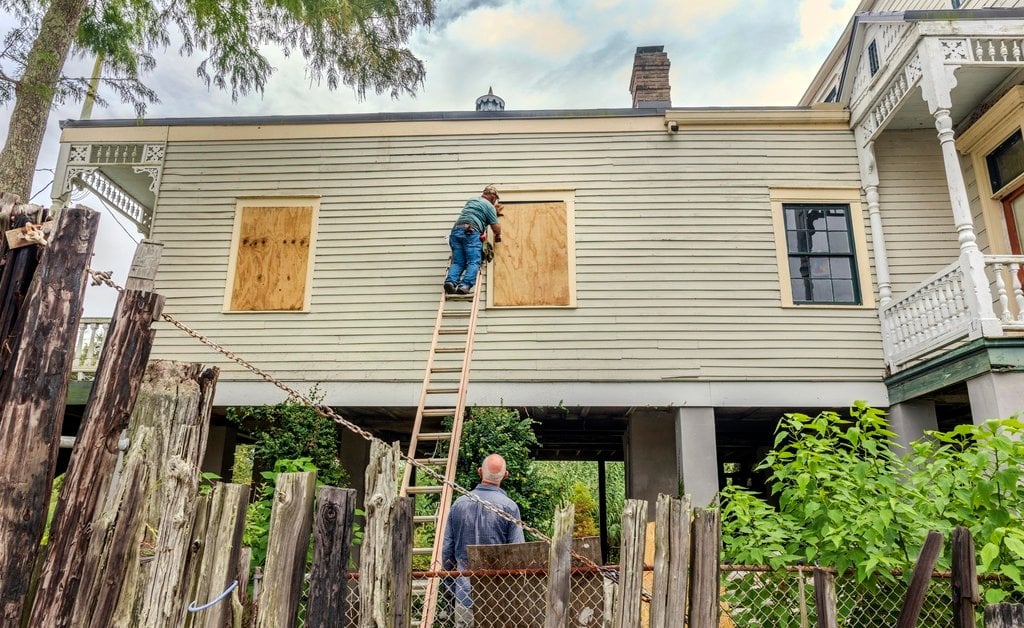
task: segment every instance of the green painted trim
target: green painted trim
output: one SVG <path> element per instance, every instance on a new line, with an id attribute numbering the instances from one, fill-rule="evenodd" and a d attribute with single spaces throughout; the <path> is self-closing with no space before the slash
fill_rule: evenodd
<path id="1" fill-rule="evenodd" d="M 1024 371 L 1024 337 L 977 339 L 955 349 L 891 376 L 883 380 L 888 389 L 890 405 L 914 399 L 989 372 L 1007 372 Z"/>

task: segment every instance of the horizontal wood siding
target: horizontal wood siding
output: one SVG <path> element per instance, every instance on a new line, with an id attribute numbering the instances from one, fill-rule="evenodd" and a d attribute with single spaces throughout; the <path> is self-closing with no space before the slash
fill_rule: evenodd
<path id="1" fill-rule="evenodd" d="M 939 142 L 933 130 L 891 131 L 883 133 L 874 144 L 880 179 L 879 191 L 881 216 L 884 230 L 894 297 L 898 297 L 958 258 L 959 249 Z"/>
<path id="2" fill-rule="evenodd" d="M 882 361 L 877 315 L 873 309 L 782 308 L 769 198 L 769 187 L 858 186 L 858 167 L 851 133 L 831 130 L 764 130 L 748 128 L 679 132 L 571 133 L 369 139 L 198 142 L 169 144 L 152 236 L 166 245 L 157 281 L 168 300 L 166 310 L 282 378 L 313 381 L 420 381 L 448 256 L 446 236 L 463 202 L 489 183 L 542 189 L 575 188 L 576 309 L 491 309 L 480 313 L 472 381 L 828 380 L 880 381 Z M 261 195 L 321 195 L 310 313 L 222 313 L 235 197 Z M 166 326 L 159 334 L 154 357 L 216 361 L 213 353 Z M 252 378 L 223 363 L 222 381 Z"/>

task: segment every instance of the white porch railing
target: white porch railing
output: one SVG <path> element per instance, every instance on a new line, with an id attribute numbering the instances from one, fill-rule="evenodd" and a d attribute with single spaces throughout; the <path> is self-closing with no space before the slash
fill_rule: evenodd
<path id="1" fill-rule="evenodd" d="M 968 292 L 964 270 L 959 260 L 922 282 L 907 294 L 886 304 L 880 308 L 883 343 L 887 365 L 893 373 L 905 368 L 912 362 L 955 342 L 983 336 L 981 321 L 976 313 L 980 308 L 970 306 L 973 295 Z M 1021 279 L 1024 256 L 984 256 L 985 275 L 988 279 L 993 297 L 992 307 L 1000 324 L 997 333 L 989 336 L 1000 336 L 1008 332 L 1024 331 L 1024 290 Z"/>
<path id="2" fill-rule="evenodd" d="M 82 317 L 80 323 L 75 345 L 74 361 L 72 368 L 72 379 L 80 381 L 93 380 L 99 359 L 109 329 L 109 318 L 88 318 Z"/>

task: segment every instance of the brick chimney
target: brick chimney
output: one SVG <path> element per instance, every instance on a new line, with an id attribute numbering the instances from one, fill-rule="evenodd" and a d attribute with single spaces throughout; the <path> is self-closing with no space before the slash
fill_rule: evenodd
<path id="1" fill-rule="evenodd" d="M 636 50 L 629 89 L 632 96 L 632 108 L 654 108 L 671 106 L 671 91 L 669 83 L 669 75 L 670 63 L 667 53 L 663 52 L 664 46 L 639 46 Z"/>

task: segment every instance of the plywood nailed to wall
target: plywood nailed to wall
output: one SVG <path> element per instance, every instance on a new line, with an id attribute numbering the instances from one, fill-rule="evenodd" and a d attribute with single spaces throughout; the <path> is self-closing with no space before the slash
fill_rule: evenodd
<path id="1" fill-rule="evenodd" d="M 494 264 L 494 306 L 571 306 L 566 203 L 561 201 L 531 203 L 510 203 L 505 205 L 504 214 L 501 219 L 502 241 L 497 247 Z"/>
<path id="2" fill-rule="evenodd" d="M 305 305 L 314 210 L 313 206 L 284 206 L 270 207 L 240 206 L 240 225 L 236 245 L 233 285 L 229 309 L 235 311 L 270 311 L 279 310 L 292 311 L 304 309 Z"/>

